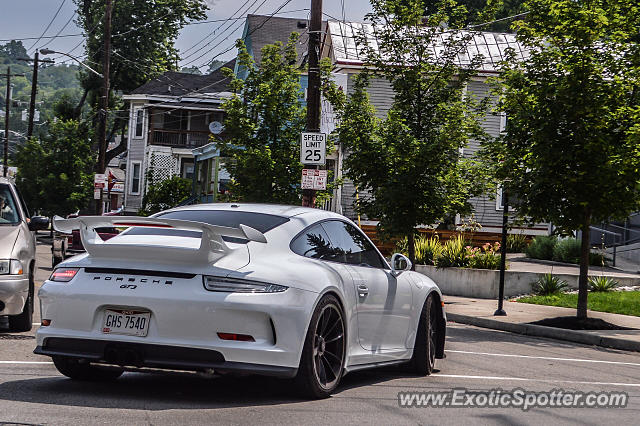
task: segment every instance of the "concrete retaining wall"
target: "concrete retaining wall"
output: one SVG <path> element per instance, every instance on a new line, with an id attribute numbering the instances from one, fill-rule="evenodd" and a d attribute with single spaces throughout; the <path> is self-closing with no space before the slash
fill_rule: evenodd
<path id="1" fill-rule="evenodd" d="M 416 271 L 430 277 L 439 287 L 444 295 L 449 295 L 467 297 L 493 299 L 498 298 L 499 286 L 499 271 L 493 270 L 458 268 L 438 268 L 426 265 L 416 265 Z M 505 274 L 505 297 L 511 297 L 531 293 L 531 285 L 543 274 L 530 272 L 511 271 L 507 270 Z M 559 278 L 566 281 L 571 289 L 578 289 L 578 276 L 566 274 L 553 274 Z M 640 285 L 640 278 L 622 277 L 612 277 L 622 286 L 631 286 Z"/>

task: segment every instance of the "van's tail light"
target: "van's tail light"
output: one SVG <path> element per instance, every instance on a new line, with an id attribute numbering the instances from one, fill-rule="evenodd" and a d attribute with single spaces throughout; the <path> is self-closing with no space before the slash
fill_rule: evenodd
<path id="1" fill-rule="evenodd" d="M 73 279 L 78 272 L 79 268 L 59 268 L 54 270 L 49 280 L 59 282 L 68 282 Z"/>

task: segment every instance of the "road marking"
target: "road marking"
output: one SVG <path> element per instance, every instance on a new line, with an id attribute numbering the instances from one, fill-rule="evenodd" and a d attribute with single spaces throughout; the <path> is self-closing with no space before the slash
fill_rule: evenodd
<path id="1" fill-rule="evenodd" d="M 0 364 L 18 364 L 37 365 L 49 365 L 53 364 L 53 362 L 49 362 L 27 361 L 0 361 Z"/>
<path id="2" fill-rule="evenodd" d="M 599 382 L 580 381 L 560 380 L 532 379 L 527 378 L 511 377 L 489 376 L 476 376 L 466 375 L 444 374 L 435 374 L 434 377 L 455 378 L 467 379 L 488 380 L 522 381 L 551 383 L 574 384 L 601 385 L 635 387 L 640 387 L 640 384 L 634 383 Z"/>
<path id="3" fill-rule="evenodd" d="M 559 361 L 576 362 L 599 363 L 622 365 L 640 366 L 640 363 L 624 362 L 617 361 L 595 360 L 584 359 L 562 358 L 554 357 L 536 356 L 532 356 L 512 354 L 501 354 L 495 353 L 475 352 L 470 351 L 450 350 L 446 350 L 446 352 L 451 353 L 469 354 L 478 355 L 483 355 L 501 357 L 512 357 L 534 359 L 552 360 Z"/>

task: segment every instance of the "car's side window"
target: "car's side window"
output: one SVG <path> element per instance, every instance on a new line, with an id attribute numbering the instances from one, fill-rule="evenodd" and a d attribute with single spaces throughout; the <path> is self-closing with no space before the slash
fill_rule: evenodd
<path id="1" fill-rule="evenodd" d="M 332 260 L 332 249 L 329 238 L 324 230 L 319 224 L 308 229 L 303 233 L 298 236 L 292 241 L 290 246 L 293 252 L 306 257 L 328 260 Z"/>
<path id="2" fill-rule="evenodd" d="M 362 232 L 350 224 L 340 221 L 332 220 L 321 223 L 330 239 L 333 250 L 333 260 L 354 265 L 367 266 L 379 268 L 384 268 L 385 265 L 374 246 L 368 240 Z"/>

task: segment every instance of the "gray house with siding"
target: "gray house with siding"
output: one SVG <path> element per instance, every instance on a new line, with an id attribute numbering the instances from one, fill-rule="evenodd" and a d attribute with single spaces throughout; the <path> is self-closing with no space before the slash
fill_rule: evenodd
<path id="1" fill-rule="evenodd" d="M 136 89 L 123 98 L 130 103 L 130 113 L 128 131 L 127 179 L 125 184 L 124 209 L 126 213 L 135 213 L 140 209 L 145 191 L 151 181 L 159 181 L 177 175 L 192 180 L 194 169 L 194 159 L 192 150 L 210 142 L 209 124 L 217 122 L 222 124 L 224 118 L 221 104 L 229 94 L 227 87 L 229 80 L 218 70 L 208 75 L 198 75 L 176 72 L 168 72 Z M 223 65 L 233 70 L 235 60 Z"/>
<path id="2" fill-rule="evenodd" d="M 470 63 L 470 58 L 483 54 L 483 63 L 477 74 L 467 85 L 467 94 L 479 99 L 492 96 L 490 92 L 491 87 L 487 79 L 498 74 L 498 63 L 505 58 L 506 48 L 511 48 L 524 60 L 527 54 L 516 40 L 514 34 L 483 32 L 477 32 L 467 47 L 457 56 L 461 66 Z M 351 22 L 329 21 L 327 27 L 322 55 L 331 59 L 335 67 L 335 72 L 348 74 L 347 93 L 353 93 L 352 78 L 362 70 L 364 60 L 361 51 L 356 45 L 356 37 L 364 37 L 370 46 L 378 46 L 373 27 L 369 24 Z M 499 232 L 502 225 L 503 208 L 501 200 L 501 190 L 496 194 L 489 194 L 470 199 L 475 211 L 475 218 L 482 226 L 484 232 Z M 393 103 L 394 93 L 388 81 L 382 78 L 372 78 L 368 90 L 369 96 L 379 118 L 385 118 Z M 351 218 L 355 218 L 356 189 L 351 181 L 345 180 L 341 195 L 342 213 Z M 488 111 L 481 124 L 490 136 L 498 136 L 505 126 L 505 117 Z M 550 225 L 542 223 L 526 227 L 526 234 L 548 234 Z M 478 141 L 470 141 L 461 154 L 466 157 L 473 157 L 480 148 Z M 518 227 L 514 227 L 514 232 L 521 232 Z M 460 221 L 459 217 L 455 220 Z"/>

